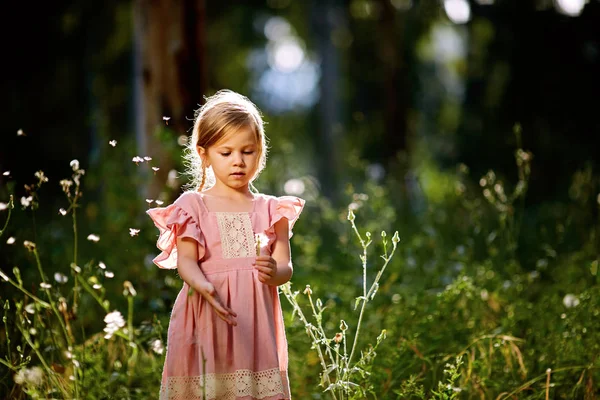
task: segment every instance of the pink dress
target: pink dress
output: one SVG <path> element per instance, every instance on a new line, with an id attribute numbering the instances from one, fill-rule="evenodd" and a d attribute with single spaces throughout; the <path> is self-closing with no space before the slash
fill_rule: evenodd
<path id="1" fill-rule="evenodd" d="M 198 266 L 217 291 L 221 301 L 237 313 L 237 326 L 231 326 L 219 318 L 209 304 L 185 282 L 175 302 L 169 324 L 166 355 L 161 384 L 160 399 L 208 399 L 290 399 L 287 370 L 288 353 L 278 289 L 260 282 L 252 264 L 256 255 L 256 235 L 258 234 L 261 255 L 271 254 L 271 248 L 276 238 L 274 224 L 282 218 L 288 218 L 291 238 L 293 226 L 304 206 L 304 200 L 292 196 L 276 197 L 259 194 L 255 195 L 252 212 L 213 212 L 208 210 L 199 192 L 185 192 L 169 207 L 151 209 L 147 212 L 161 232 L 156 245 L 162 252 L 153 260 L 159 268 L 173 269 L 177 267 L 176 237 L 194 238 L 198 245 Z"/>

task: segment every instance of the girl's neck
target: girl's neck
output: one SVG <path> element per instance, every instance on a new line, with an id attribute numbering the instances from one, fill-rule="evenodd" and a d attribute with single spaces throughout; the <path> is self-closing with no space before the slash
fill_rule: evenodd
<path id="1" fill-rule="evenodd" d="M 201 192 L 202 194 L 217 198 L 226 199 L 226 200 L 244 202 L 249 200 L 254 199 L 254 195 L 250 191 L 248 187 L 238 189 L 218 187 L 218 184 L 208 189 Z"/>

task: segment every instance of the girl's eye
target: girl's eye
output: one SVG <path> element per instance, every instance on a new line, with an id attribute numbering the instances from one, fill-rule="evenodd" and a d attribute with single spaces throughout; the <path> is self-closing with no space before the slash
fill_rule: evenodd
<path id="1" fill-rule="evenodd" d="M 254 151 L 246 151 L 242 153 L 249 155 L 254 153 Z"/>
<path id="2" fill-rule="evenodd" d="M 225 157 L 230 155 L 230 153 L 226 152 L 228 153 L 221 153 L 221 155 Z"/>

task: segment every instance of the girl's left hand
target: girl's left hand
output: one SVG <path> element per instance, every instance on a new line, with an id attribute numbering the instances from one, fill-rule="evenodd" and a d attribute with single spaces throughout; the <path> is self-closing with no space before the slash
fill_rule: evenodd
<path id="1" fill-rule="evenodd" d="M 254 266 L 258 273 L 258 278 L 260 282 L 265 283 L 275 276 L 277 272 L 277 265 L 276 261 L 272 257 L 267 255 L 257 256 L 255 260 Z"/>

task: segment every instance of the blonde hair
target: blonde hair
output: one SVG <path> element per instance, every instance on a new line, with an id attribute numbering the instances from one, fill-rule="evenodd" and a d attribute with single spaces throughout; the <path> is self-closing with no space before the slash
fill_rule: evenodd
<path id="1" fill-rule="evenodd" d="M 264 123 L 259 110 L 247 97 L 227 89 L 223 89 L 211 96 L 206 98 L 206 103 L 196 110 L 193 131 L 184 151 L 184 163 L 186 167 L 185 175 L 189 175 L 190 181 L 185 187 L 189 190 L 201 191 L 206 187 L 214 186 L 215 180 L 211 167 L 206 167 L 197 151 L 197 145 L 206 150 L 217 143 L 227 135 L 237 131 L 242 128 L 250 128 L 254 132 L 258 150 L 258 165 L 255 173 L 250 182 L 250 188 L 255 191 L 252 183 L 259 175 L 266 165 L 267 151 L 267 140 L 264 133 Z"/>

